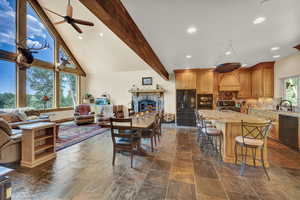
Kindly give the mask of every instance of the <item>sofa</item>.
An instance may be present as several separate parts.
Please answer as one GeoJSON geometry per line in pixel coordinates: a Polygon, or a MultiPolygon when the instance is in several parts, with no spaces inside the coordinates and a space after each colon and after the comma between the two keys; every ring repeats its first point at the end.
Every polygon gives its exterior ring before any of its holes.
{"type": "Polygon", "coordinates": [[[0,109],[0,118],[1,118],[8,122],[12,129],[18,129],[19,127],[18,128],[19,125],[30,124],[40,122],[49,122],[50,120],[48,116],[46,115],[41,115],[40,112],[37,111],[31,108],[27,108],[26,106],[26,108],[6,109],[0,109]]]}
{"type": "Polygon", "coordinates": [[[21,157],[21,148],[22,130],[14,129],[12,129],[8,123],[4,120],[0,118],[0,164],[5,164],[20,161],[21,157]]]}

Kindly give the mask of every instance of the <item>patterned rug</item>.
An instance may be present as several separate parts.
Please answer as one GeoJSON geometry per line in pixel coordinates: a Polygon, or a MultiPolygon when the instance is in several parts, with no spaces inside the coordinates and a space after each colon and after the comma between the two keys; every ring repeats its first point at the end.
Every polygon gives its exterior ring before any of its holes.
{"type": "Polygon", "coordinates": [[[89,138],[103,133],[107,130],[106,128],[102,128],[99,126],[95,124],[91,124],[78,126],[73,122],[69,122],[61,124],[56,145],[56,150],[58,151],[78,143],[83,141],[89,138]]]}

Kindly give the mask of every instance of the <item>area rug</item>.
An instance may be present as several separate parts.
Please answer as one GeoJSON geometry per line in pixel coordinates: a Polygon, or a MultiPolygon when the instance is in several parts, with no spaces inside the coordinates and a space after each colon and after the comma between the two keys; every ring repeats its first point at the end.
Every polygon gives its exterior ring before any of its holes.
{"type": "Polygon", "coordinates": [[[73,122],[67,122],[69,123],[64,123],[60,125],[59,132],[56,144],[56,150],[58,151],[78,143],[83,141],[89,138],[103,133],[109,129],[105,128],[102,128],[96,124],[83,125],[79,126],[77,125],[73,122]]]}

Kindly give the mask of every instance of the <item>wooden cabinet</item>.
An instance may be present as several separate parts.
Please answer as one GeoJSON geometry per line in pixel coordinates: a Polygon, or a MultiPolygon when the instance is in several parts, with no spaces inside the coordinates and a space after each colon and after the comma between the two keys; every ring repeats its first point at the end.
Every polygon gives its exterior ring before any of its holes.
{"type": "Polygon", "coordinates": [[[273,97],[274,95],[274,67],[272,66],[268,67],[264,67],[263,70],[263,96],[266,97],[273,97]]]}
{"type": "Polygon", "coordinates": [[[252,97],[273,97],[274,93],[274,62],[268,62],[264,63],[261,63],[252,68],[252,73],[251,77],[252,81],[252,97]]]}
{"type": "Polygon", "coordinates": [[[254,67],[251,75],[252,83],[252,97],[261,97],[263,93],[262,92],[262,69],[258,67],[254,67]]]}
{"type": "Polygon", "coordinates": [[[239,71],[239,75],[240,89],[238,93],[238,98],[250,98],[251,96],[251,89],[252,91],[251,82],[251,71],[248,69],[242,69],[239,71]]]}
{"type": "Polygon", "coordinates": [[[188,70],[184,70],[186,71],[175,72],[176,89],[196,89],[196,85],[197,73],[194,71],[188,70]]]}
{"type": "Polygon", "coordinates": [[[214,84],[214,74],[213,70],[199,70],[197,73],[197,93],[200,94],[213,94],[214,84]]]}

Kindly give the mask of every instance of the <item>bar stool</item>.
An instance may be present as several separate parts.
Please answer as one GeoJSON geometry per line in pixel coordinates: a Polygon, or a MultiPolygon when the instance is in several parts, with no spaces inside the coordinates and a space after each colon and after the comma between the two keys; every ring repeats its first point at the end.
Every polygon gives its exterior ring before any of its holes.
{"type": "MultiPolygon", "coordinates": [[[[200,138],[202,138],[201,142],[202,143],[203,139],[204,141],[206,136],[202,130],[203,127],[204,129],[204,127],[203,123],[207,124],[206,125],[206,127],[212,128],[214,127],[211,122],[211,121],[204,120],[204,121],[201,119],[203,118],[199,113],[197,109],[194,110],[195,114],[196,122],[197,132],[198,130],[197,137],[197,144],[198,142],[199,144],[200,138]]],[[[201,144],[199,145],[202,146],[201,144]]]]}
{"type": "Polygon", "coordinates": [[[202,128],[202,132],[203,132],[207,139],[206,140],[206,144],[211,145],[214,151],[218,154],[219,154],[221,161],[222,159],[222,131],[214,127],[209,124],[205,123],[205,121],[202,117],[202,123],[204,127],[202,128]]]}
{"type": "Polygon", "coordinates": [[[264,158],[264,148],[266,139],[270,131],[272,126],[272,122],[270,121],[266,123],[249,123],[241,121],[241,123],[242,135],[235,138],[235,163],[237,164],[238,160],[238,156],[241,156],[241,164],[240,175],[242,176],[244,172],[246,164],[247,164],[248,148],[251,149],[252,158],[254,167],[256,167],[256,161],[259,160],[261,163],[268,180],[270,180],[270,178],[267,171],[265,167],[264,158]],[[261,155],[261,159],[256,159],[256,150],[259,150],[261,155]],[[241,152],[242,153],[238,155],[237,150],[238,146],[240,147],[241,152]],[[244,151],[245,148],[245,153],[244,151]]]}

